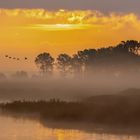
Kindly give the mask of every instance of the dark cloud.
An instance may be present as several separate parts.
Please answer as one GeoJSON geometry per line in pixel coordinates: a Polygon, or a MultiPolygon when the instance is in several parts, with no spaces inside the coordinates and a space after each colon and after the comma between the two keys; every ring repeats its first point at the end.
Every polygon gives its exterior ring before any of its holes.
{"type": "Polygon", "coordinates": [[[138,0],[0,0],[0,8],[43,8],[51,10],[55,10],[63,8],[64,9],[90,9],[99,10],[103,12],[112,12],[110,11],[117,12],[129,12],[140,13],[139,7],[140,3],[140,1],[138,0]]]}

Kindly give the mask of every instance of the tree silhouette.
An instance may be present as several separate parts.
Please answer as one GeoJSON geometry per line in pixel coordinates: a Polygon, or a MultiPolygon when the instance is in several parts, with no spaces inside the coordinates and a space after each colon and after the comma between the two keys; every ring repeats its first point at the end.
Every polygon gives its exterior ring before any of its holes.
{"type": "Polygon", "coordinates": [[[134,54],[138,54],[138,52],[140,48],[140,42],[133,40],[128,40],[125,42],[126,41],[122,41],[122,45],[123,44],[125,48],[128,48],[129,52],[134,54]]]}
{"type": "Polygon", "coordinates": [[[65,54],[60,54],[57,59],[58,68],[60,71],[61,75],[65,77],[69,72],[70,74],[71,68],[71,61],[72,59],[69,55],[65,54]]]}
{"type": "Polygon", "coordinates": [[[36,64],[43,73],[44,74],[51,74],[53,70],[54,58],[48,53],[45,52],[40,54],[36,57],[35,62],[36,64]]]}
{"type": "Polygon", "coordinates": [[[76,76],[80,74],[81,74],[82,70],[82,62],[80,58],[77,54],[74,54],[72,58],[72,61],[71,62],[73,74],[76,76]]]}
{"type": "MultiPolygon", "coordinates": [[[[76,76],[81,76],[89,74],[92,75],[100,74],[101,77],[102,73],[104,75],[107,73],[113,75],[116,73],[121,73],[126,74],[130,72],[137,72],[137,74],[140,70],[140,57],[139,53],[140,47],[140,42],[135,40],[126,40],[128,41],[123,41],[117,45],[113,46],[105,47],[97,49],[87,49],[79,51],[71,57],[67,54],[60,54],[57,58],[57,67],[61,74],[61,75],[65,76],[71,72],[76,76]]],[[[50,55],[49,53],[45,53],[38,55],[35,61],[35,62],[39,68],[43,73],[48,73],[52,72],[54,64],[54,60],[50,55]]]]}
{"type": "Polygon", "coordinates": [[[114,75],[116,73],[123,73],[125,74],[130,71],[138,71],[140,67],[140,58],[139,54],[140,46],[140,42],[133,40],[129,40],[127,41],[123,41],[117,45],[113,47],[108,47],[96,49],[86,49],[82,51],[78,51],[76,55],[73,57],[75,68],[79,68],[79,73],[82,66],[82,70],[84,67],[84,73],[88,73],[93,75],[97,74],[94,72],[100,73],[100,75],[103,71],[104,75],[106,72],[112,75],[112,74],[114,75]]]}
{"type": "Polygon", "coordinates": [[[94,49],[86,49],[83,51],[79,51],[78,54],[82,60],[83,64],[85,64],[86,67],[90,66],[94,65],[93,64],[96,60],[97,55],[97,51],[94,49]]]}
{"type": "Polygon", "coordinates": [[[77,54],[74,54],[72,60],[72,64],[75,74],[82,74],[83,77],[87,71],[88,73],[89,71],[89,69],[94,66],[94,63],[96,59],[97,53],[98,52],[94,49],[86,49],[82,51],[78,51],[77,54]]]}

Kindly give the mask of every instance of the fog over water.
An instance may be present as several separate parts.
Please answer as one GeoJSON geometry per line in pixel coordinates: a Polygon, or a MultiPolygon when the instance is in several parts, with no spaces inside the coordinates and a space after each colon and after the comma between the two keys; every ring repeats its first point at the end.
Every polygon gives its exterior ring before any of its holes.
{"type": "Polygon", "coordinates": [[[126,90],[133,89],[139,89],[140,85],[139,78],[140,77],[132,75],[124,77],[118,76],[112,76],[112,78],[109,74],[99,75],[98,76],[97,72],[95,76],[89,76],[89,78],[85,78],[79,77],[73,78],[47,77],[46,79],[37,77],[30,78],[24,77],[21,78],[9,77],[5,79],[1,79],[0,82],[0,99],[1,101],[5,100],[6,101],[21,100],[25,99],[26,100],[48,100],[51,98],[58,98],[62,100],[72,100],[76,101],[85,98],[96,95],[116,94],[126,90]]]}

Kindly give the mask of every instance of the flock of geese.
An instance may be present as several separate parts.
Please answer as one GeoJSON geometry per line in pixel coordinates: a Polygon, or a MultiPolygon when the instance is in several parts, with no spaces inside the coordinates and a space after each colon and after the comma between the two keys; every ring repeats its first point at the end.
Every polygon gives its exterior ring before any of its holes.
{"type": "MultiPolygon", "coordinates": [[[[15,60],[20,61],[21,59],[16,57],[12,57],[8,55],[5,55],[5,58],[15,60]]],[[[27,61],[29,59],[26,57],[24,57],[24,60],[27,61]]]]}

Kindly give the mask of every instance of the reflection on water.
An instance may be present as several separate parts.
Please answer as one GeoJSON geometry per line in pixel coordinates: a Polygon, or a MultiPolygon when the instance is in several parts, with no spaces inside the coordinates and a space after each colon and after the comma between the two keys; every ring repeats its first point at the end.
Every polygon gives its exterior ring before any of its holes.
{"type": "Polygon", "coordinates": [[[11,117],[5,116],[0,116],[0,140],[139,140],[140,138],[140,136],[122,135],[106,134],[102,133],[102,134],[92,132],[92,133],[85,132],[77,130],[63,129],[54,129],[48,128],[45,126],[44,126],[37,121],[30,120],[24,119],[16,119],[11,117]]]}

